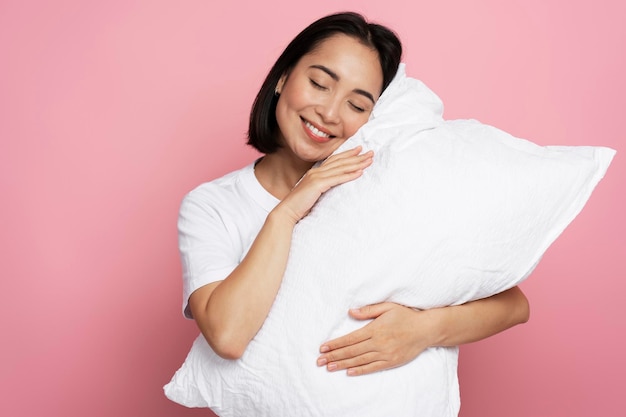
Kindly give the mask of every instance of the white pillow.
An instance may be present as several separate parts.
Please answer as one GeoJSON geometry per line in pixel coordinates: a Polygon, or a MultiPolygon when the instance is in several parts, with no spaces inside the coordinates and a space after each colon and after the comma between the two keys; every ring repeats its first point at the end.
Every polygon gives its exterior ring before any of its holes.
{"type": "Polygon", "coordinates": [[[460,303],[489,296],[515,286],[528,276],[548,247],[581,210],[596,184],[603,176],[615,152],[605,147],[541,147],[475,121],[443,121],[441,101],[419,81],[406,77],[403,66],[377,104],[371,120],[337,152],[360,144],[375,151],[375,162],[360,179],[329,190],[294,230],[292,249],[283,282],[267,320],[240,360],[228,361],[215,355],[200,335],[195,342],[185,362],[165,389],[167,397],[186,406],[209,407],[220,416],[456,416],[460,407],[456,372],[457,348],[430,348],[407,365],[387,371],[354,378],[315,366],[320,344],[365,325],[347,317],[347,309],[387,300],[423,309],[460,303]]]}

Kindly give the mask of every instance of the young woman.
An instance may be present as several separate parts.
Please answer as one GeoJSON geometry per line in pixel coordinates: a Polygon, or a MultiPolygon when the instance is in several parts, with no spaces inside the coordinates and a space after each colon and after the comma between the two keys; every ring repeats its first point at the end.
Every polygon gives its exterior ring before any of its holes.
{"type": "MultiPolygon", "coordinates": [[[[185,316],[194,319],[211,348],[223,358],[235,359],[240,357],[265,320],[280,286],[285,269],[295,224],[306,215],[322,194],[333,187],[358,178],[373,163],[373,154],[357,148],[329,156],[366,122],[377,100],[396,73],[401,57],[401,45],[395,34],[385,27],[367,22],[359,14],[343,13],[325,17],[311,24],[290,43],[270,71],[255,101],[251,114],[248,143],[265,155],[255,163],[199,187],[186,196],[181,207],[179,231],[184,280],[185,316]]],[[[346,370],[349,375],[359,375],[399,366],[410,361],[430,346],[454,346],[488,337],[528,319],[529,310],[526,298],[517,287],[490,298],[452,307],[421,311],[390,303],[365,306],[349,313],[356,319],[375,319],[357,331],[321,345],[317,364],[331,371],[346,370]]]]}

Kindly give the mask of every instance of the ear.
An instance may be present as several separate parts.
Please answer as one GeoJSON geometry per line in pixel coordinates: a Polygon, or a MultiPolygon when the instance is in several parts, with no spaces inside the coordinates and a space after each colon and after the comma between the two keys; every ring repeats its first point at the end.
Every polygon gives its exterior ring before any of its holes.
{"type": "Polygon", "coordinates": [[[275,94],[280,95],[282,91],[284,85],[288,77],[288,73],[284,73],[280,78],[275,88],[275,94]]]}

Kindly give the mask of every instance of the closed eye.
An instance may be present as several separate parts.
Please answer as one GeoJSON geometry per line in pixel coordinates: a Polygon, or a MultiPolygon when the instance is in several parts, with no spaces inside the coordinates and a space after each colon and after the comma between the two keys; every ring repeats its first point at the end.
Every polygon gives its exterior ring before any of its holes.
{"type": "Polygon", "coordinates": [[[313,86],[318,89],[322,90],[326,90],[326,87],[318,83],[314,80],[310,78],[310,81],[313,86]]]}
{"type": "Polygon", "coordinates": [[[366,110],[363,108],[358,106],[351,102],[349,102],[350,106],[356,111],[360,113],[364,112],[366,110]]]}

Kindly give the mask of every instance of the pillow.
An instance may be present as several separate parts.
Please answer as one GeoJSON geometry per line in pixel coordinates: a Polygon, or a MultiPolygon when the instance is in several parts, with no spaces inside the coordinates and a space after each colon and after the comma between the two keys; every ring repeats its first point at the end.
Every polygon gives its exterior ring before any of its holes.
{"type": "Polygon", "coordinates": [[[597,183],[603,176],[615,152],[611,149],[598,147],[542,147],[472,120],[443,121],[441,101],[419,81],[405,76],[403,66],[376,106],[370,121],[336,152],[359,145],[375,151],[375,163],[357,180],[337,187],[324,194],[308,215],[296,227],[285,277],[267,320],[240,360],[223,360],[213,353],[201,335],[195,342],[184,364],[165,388],[168,398],[191,407],[209,407],[220,416],[413,416],[418,415],[457,416],[459,408],[456,348],[430,348],[404,367],[353,378],[315,366],[320,344],[365,325],[348,317],[347,309],[388,300],[422,309],[457,304],[492,295],[517,285],[527,277],[548,247],[580,211],[597,183]]]}

